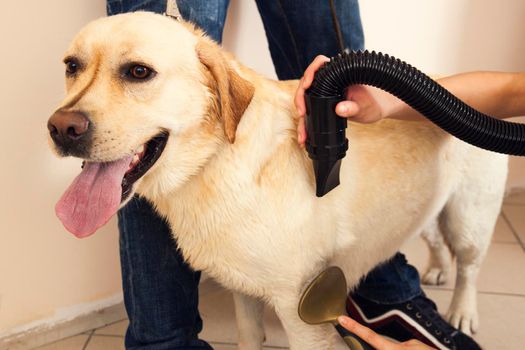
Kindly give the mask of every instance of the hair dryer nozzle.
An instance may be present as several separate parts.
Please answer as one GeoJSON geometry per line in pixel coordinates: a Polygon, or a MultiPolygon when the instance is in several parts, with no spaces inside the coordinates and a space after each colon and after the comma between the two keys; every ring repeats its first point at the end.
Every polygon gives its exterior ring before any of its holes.
{"type": "Polygon", "coordinates": [[[316,181],[316,196],[321,197],[336,187],[340,184],[339,173],[340,173],[341,159],[333,161],[325,161],[313,160],[313,164],[316,181]]]}
{"type": "Polygon", "coordinates": [[[313,163],[316,180],[316,194],[319,198],[323,196],[339,184],[339,176],[341,160],[346,154],[348,147],[348,141],[345,135],[345,130],[347,127],[347,120],[336,115],[335,112],[335,107],[343,98],[342,96],[328,97],[320,97],[311,95],[307,92],[305,96],[307,108],[306,125],[307,133],[306,148],[313,163]]]}

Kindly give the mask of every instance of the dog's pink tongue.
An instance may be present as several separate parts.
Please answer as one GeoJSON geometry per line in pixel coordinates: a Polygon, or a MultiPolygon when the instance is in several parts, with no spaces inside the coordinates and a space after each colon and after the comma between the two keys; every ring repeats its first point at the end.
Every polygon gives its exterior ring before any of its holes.
{"type": "Polygon", "coordinates": [[[121,183],[133,156],[129,156],[117,161],[102,163],[96,163],[86,162],[83,169],[63,195],[55,207],[56,214],[68,231],[81,238],[89,236],[106,223],[117,211],[120,205],[122,192],[121,183]]]}

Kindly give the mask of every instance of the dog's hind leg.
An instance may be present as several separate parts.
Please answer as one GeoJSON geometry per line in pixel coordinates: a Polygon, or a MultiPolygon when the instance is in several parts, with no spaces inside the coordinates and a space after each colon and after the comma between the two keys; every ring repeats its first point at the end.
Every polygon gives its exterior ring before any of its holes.
{"type": "Polygon", "coordinates": [[[239,338],[239,349],[244,350],[260,350],[265,339],[263,321],[264,302],[258,299],[239,293],[234,293],[234,302],[239,338]]]}
{"type": "Polygon", "coordinates": [[[449,249],[439,228],[438,221],[436,219],[423,231],[422,236],[428,244],[430,252],[429,262],[426,271],[423,276],[422,281],[424,284],[431,285],[441,285],[447,282],[450,273],[451,263],[451,258],[449,249]]]}
{"type": "Polygon", "coordinates": [[[505,177],[485,182],[474,179],[467,180],[468,184],[462,186],[453,194],[440,217],[441,229],[451,249],[457,260],[457,272],[455,289],[447,317],[452,325],[467,334],[478,331],[477,295],[476,282],[480,266],[489,246],[496,221],[500,211],[503,196],[505,177]]]}

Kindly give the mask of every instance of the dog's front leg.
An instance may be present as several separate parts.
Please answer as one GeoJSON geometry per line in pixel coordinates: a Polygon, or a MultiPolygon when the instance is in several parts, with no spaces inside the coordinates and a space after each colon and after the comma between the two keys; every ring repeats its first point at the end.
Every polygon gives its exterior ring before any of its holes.
{"type": "Polygon", "coordinates": [[[244,350],[260,350],[265,339],[263,321],[263,314],[264,304],[261,300],[239,293],[234,293],[234,300],[237,324],[239,335],[239,349],[244,350]]]}
{"type": "Polygon", "coordinates": [[[334,332],[331,325],[319,325],[313,326],[307,324],[299,318],[298,312],[299,296],[288,298],[281,298],[282,296],[277,300],[273,300],[272,302],[285,330],[289,340],[290,350],[325,350],[332,349],[333,345],[333,338],[334,332]]]}

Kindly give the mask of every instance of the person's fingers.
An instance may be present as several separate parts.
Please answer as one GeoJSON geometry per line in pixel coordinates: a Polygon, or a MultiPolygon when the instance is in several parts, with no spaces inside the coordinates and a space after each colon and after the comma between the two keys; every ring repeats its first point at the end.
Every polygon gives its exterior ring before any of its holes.
{"type": "Polygon", "coordinates": [[[425,345],[425,344],[416,339],[411,339],[409,340],[402,343],[402,344],[413,347],[418,346],[425,345]]]}
{"type": "Polygon", "coordinates": [[[358,104],[352,101],[345,100],[340,102],[336,105],[336,114],[341,117],[346,117],[346,118],[355,116],[359,113],[360,109],[358,104]]]}
{"type": "Polygon", "coordinates": [[[303,78],[304,88],[307,89],[309,88],[314,78],[315,74],[315,73],[321,66],[330,61],[331,60],[327,57],[322,55],[318,55],[307,68],[304,73],[303,78]]]}
{"type": "Polygon", "coordinates": [[[361,325],[357,322],[346,316],[340,316],[337,321],[345,328],[358,336],[366,342],[376,349],[381,350],[399,350],[398,344],[393,343],[387,340],[370,329],[361,325]]]}
{"type": "Polygon", "coordinates": [[[404,347],[402,348],[405,349],[423,350],[435,350],[435,348],[429,346],[420,341],[415,339],[411,339],[400,344],[404,347]]]}
{"type": "Polygon", "coordinates": [[[301,146],[302,145],[305,143],[306,139],[306,135],[305,122],[304,118],[300,118],[298,124],[297,130],[298,134],[298,142],[301,146]]]}
{"type": "Polygon", "coordinates": [[[314,78],[315,73],[322,65],[330,60],[327,56],[318,55],[313,61],[307,68],[304,74],[299,83],[298,89],[297,89],[294,100],[296,108],[298,112],[299,116],[304,116],[306,112],[304,97],[304,93],[310,86],[314,78]]]}
{"type": "Polygon", "coordinates": [[[294,100],[295,106],[299,116],[304,117],[306,110],[305,104],[304,95],[306,88],[304,88],[304,76],[300,81],[297,89],[296,92],[294,100]]]}
{"type": "Polygon", "coordinates": [[[304,117],[306,113],[306,108],[304,96],[305,92],[310,86],[313,80],[315,73],[322,65],[330,60],[327,56],[318,55],[313,61],[307,68],[303,76],[299,82],[299,84],[295,94],[294,103],[299,116],[299,121],[297,129],[298,135],[298,140],[299,144],[303,145],[306,139],[306,131],[305,126],[304,117]]]}

